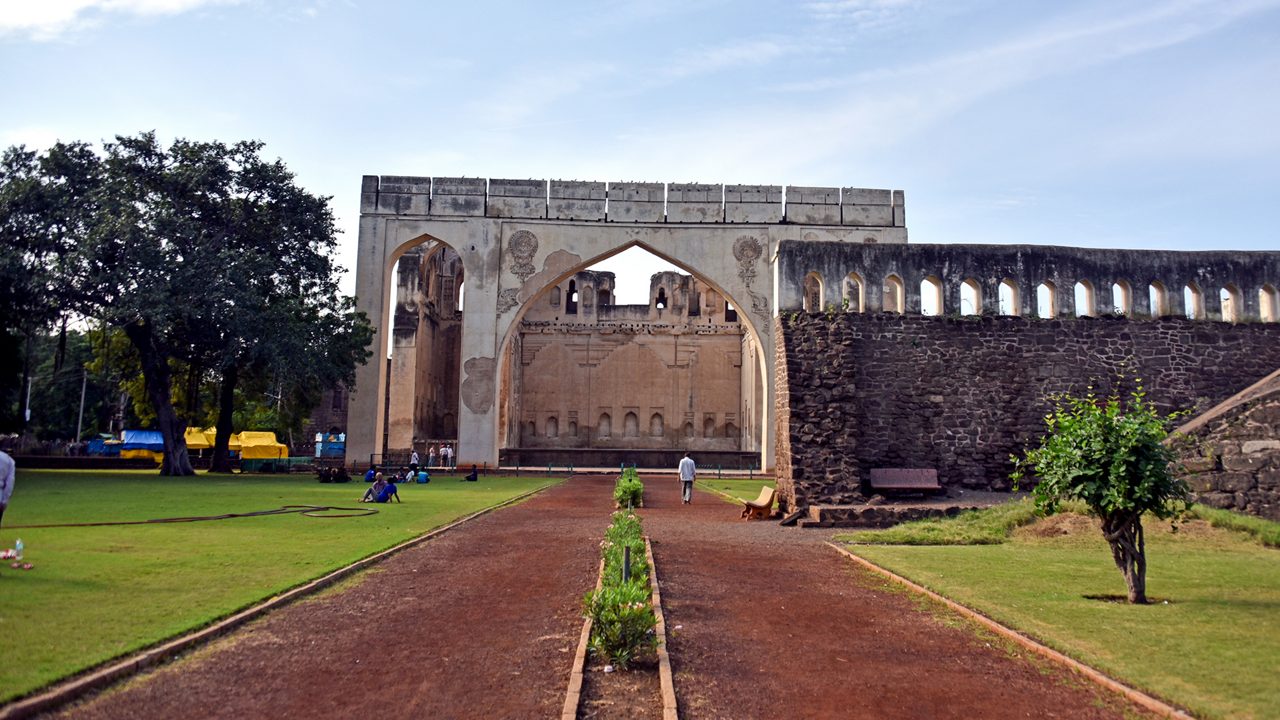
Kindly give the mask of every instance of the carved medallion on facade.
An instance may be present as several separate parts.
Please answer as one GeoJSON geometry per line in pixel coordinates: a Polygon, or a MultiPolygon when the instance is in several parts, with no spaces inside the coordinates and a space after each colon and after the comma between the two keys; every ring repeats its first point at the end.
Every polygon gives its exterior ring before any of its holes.
{"type": "Polygon", "coordinates": [[[537,271],[532,262],[537,252],[539,244],[535,235],[527,230],[518,230],[509,237],[507,245],[508,253],[512,259],[511,272],[520,279],[523,284],[537,271]]]}
{"type": "Polygon", "coordinates": [[[757,274],[756,264],[763,253],[763,247],[758,239],[752,236],[741,236],[734,242],[733,251],[734,256],[738,263],[738,276],[746,287],[751,301],[752,312],[767,317],[769,310],[767,298],[753,290],[752,285],[757,274]]]}
{"type": "Polygon", "coordinates": [[[514,288],[503,289],[499,294],[496,307],[498,316],[504,314],[518,305],[518,296],[519,290],[514,288]]]}

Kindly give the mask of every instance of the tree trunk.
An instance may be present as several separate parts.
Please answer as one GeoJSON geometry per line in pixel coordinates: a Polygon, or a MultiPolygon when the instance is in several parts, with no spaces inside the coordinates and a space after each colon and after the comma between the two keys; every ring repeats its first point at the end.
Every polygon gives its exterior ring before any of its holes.
{"type": "Polygon", "coordinates": [[[1146,564],[1145,557],[1145,542],[1140,513],[1132,513],[1103,519],[1103,533],[1111,547],[1114,562],[1124,575],[1128,590],[1128,602],[1134,604],[1146,604],[1145,579],[1146,564]]]}
{"type": "Polygon", "coordinates": [[[232,469],[229,453],[229,440],[233,430],[234,391],[238,378],[238,367],[232,363],[223,368],[219,394],[219,412],[216,426],[215,443],[211,464],[209,472],[230,473],[232,469]]]}
{"type": "Polygon", "coordinates": [[[181,476],[194,475],[185,443],[186,422],[179,418],[173,407],[171,399],[171,372],[168,362],[168,357],[157,345],[149,324],[142,322],[124,325],[124,331],[138,352],[147,395],[157,415],[157,423],[162,436],[164,452],[160,475],[165,476],[181,476]]]}

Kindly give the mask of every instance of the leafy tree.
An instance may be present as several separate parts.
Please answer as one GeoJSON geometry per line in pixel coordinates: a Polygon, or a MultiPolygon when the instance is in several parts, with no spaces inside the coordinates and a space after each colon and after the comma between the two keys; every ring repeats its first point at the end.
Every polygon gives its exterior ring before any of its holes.
{"type": "Polygon", "coordinates": [[[1082,500],[1102,521],[1102,533],[1110,545],[1115,563],[1126,579],[1129,603],[1146,603],[1146,561],[1142,517],[1147,512],[1160,519],[1177,520],[1190,506],[1189,487],[1172,472],[1174,454],[1163,442],[1177,413],[1163,418],[1146,399],[1140,383],[1124,405],[1114,392],[1103,401],[1090,392],[1083,397],[1057,396],[1055,410],[1045,418],[1048,431],[1036,448],[1027,450],[1022,458],[1015,457],[1014,488],[1030,472],[1040,478],[1035,490],[1037,507],[1051,515],[1064,500],[1082,500]]]}
{"type": "MultiPolygon", "coordinates": [[[[198,400],[205,377],[214,372],[226,388],[220,399],[233,398],[239,371],[248,366],[277,367],[266,340],[279,335],[331,342],[350,351],[344,354],[322,349],[316,357],[352,365],[320,369],[306,378],[347,377],[367,355],[367,326],[348,300],[337,297],[333,218],[326,198],[314,196],[297,187],[282,162],[261,160],[259,142],[224,143],[177,140],[166,150],[150,132],[104,144],[101,157],[84,143],[58,144],[40,157],[18,148],[6,153],[0,195],[6,213],[0,231],[16,239],[21,250],[1,256],[0,278],[15,296],[33,301],[40,293],[27,291],[29,284],[47,288],[60,313],[71,311],[123,332],[136,354],[144,391],[165,442],[161,475],[193,474],[183,437],[188,421],[202,418],[198,400]],[[23,283],[26,271],[47,272],[48,279],[23,283]],[[321,323],[319,328],[286,327],[286,323],[321,323]],[[175,379],[182,390],[178,406],[173,400],[175,379]]],[[[231,412],[219,413],[219,443],[225,455],[231,412]]]]}

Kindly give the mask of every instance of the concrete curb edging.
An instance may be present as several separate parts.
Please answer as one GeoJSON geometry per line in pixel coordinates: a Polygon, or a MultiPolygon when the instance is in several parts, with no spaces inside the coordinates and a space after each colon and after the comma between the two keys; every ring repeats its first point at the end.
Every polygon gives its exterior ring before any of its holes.
{"type": "Polygon", "coordinates": [[[666,630],[655,560],[653,554],[650,539],[645,536],[646,554],[650,569],[650,578],[652,590],[652,604],[656,618],[655,631],[659,664],[659,670],[664,720],[678,720],[678,706],[669,654],[666,645],[666,630]]]}
{"type": "MultiPolygon", "coordinates": [[[[564,704],[561,716],[562,720],[576,720],[583,685],[585,660],[592,627],[592,619],[588,616],[584,622],[571,670],[564,704]]],[[[599,565],[595,589],[598,593],[602,586],[605,561],[602,556],[599,565]]]]}
{"type": "Polygon", "coordinates": [[[1146,709],[1164,717],[1191,720],[1194,716],[1141,691],[1124,684],[1087,665],[1080,662],[986,616],[855,554],[832,542],[826,544],[866,569],[941,603],[961,615],[980,624],[990,631],[1072,671],[1146,709]]]}
{"type": "Polygon", "coordinates": [[[103,690],[121,680],[161,664],[175,656],[220,637],[265,614],[325,588],[353,574],[404,550],[427,541],[476,518],[526,499],[552,486],[546,485],[487,507],[443,526],[362,559],[247,608],[206,627],[139,651],[82,675],[57,683],[40,694],[17,700],[0,707],[0,720],[17,720],[53,710],[91,693],[103,690]]]}

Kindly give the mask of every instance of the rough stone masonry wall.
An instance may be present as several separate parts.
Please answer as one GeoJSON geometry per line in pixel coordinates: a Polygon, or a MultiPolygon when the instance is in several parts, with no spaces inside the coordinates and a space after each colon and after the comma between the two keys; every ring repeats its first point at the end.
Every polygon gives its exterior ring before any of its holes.
{"type": "Polygon", "coordinates": [[[1233,324],[1170,318],[1146,321],[1106,318],[1040,320],[1015,317],[929,317],[883,313],[789,313],[779,320],[777,418],[778,486],[788,508],[817,504],[844,504],[861,500],[860,483],[872,467],[936,468],[941,482],[949,488],[1008,489],[1009,457],[1041,433],[1051,394],[1062,392],[1082,393],[1091,383],[1103,394],[1118,383],[1122,394],[1132,389],[1132,381],[1117,381],[1122,376],[1142,378],[1150,397],[1163,410],[1213,406],[1280,367],[1280,323],[1233,324]]]}
{"type": "Polygon", "coordinates": [[[1232,399],[1179,429],[1183,434],[1173,441],[1197,501],[1213,507],[1242,511],[1280,522],[1280,370],[1240,396],[1232,399]]]}

